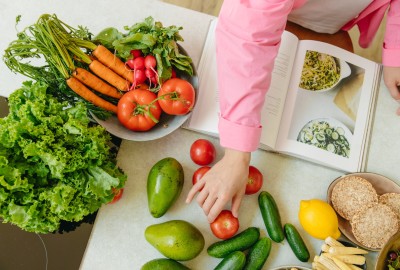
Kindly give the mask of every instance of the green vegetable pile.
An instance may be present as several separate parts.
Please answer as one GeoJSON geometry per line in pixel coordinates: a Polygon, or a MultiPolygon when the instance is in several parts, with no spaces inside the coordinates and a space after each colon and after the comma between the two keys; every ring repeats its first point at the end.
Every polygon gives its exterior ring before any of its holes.
{"type": "Polygon", "coordinates": [[[12,223],[27,231],[41,233],[55,232],[59,227],[61,221],[81,221],[85,216],[97,211],[102,204],[110,202],[114,196],[113,190],[122,187],[126,180],[126,176],[121,169],[117,167],[115,157],[110,150],[110,135],[100,126],[91,126],[86,107],[81,102],[72,107],[66,102],[60,102],[53,96],[48,94],[48,85],[42,82],[27,81],[23,83],[22,87],[11,94],[9,98],[10,114],[4,118],[0,118],[0,217],[5,222],[12,223]]]}
{"type": "Polygon", "coordinates": [[[155,56],[157,61],[157,73],[161,82],[171,78],[173,66],[178,70],[182,71],[191,76],[193,75],[192,62],[191,58],[181,52],[177,42],[183,40],[182,36],[178,33],[183,27],[171,26],[165,27],[161,22],[157,22],[151,17],[147,17],[141,22],[135,24],[130,27],[124,27],[125,33],[121,32],[112,26],[104,29],[94,37],[94,41],[102,44],[111,50],[115,50],[117,55],[122,59],[127,60],[131,55],[131,50],[141,50],[144,55],[151,54],[155,56]]]}
{"type": "MultiPolygon", "coordinates": [[[[54,14],[42,14],[35,23],[26,27],[17,33],[17,39],[12,41],[4,51],[3,60],[6,65],[12,72],[21,74],[33,80],[44,82],[49,86],[48,93],[56,97],[61,101],[68,101],[71,106],[78,102],[83,102],[90,112],[94,114],[101,119],[106,119],[111,116],[110,112],[96,106],[82,98],[69,88],[66,83],[66,79],[70,77],[76,67],[81,67],[87,69],[87,64],[90,59],[88,55],[96,46],[91,40],[92,35],[86,27],[80,26],[75,28],[63,22],[54,14]]],[[[102,98],[114,103],[115,101],[105,95],[101,95],[102,98]]],[[[16,16],[16,27],[17,27],[22,16],[16,16]]]]}

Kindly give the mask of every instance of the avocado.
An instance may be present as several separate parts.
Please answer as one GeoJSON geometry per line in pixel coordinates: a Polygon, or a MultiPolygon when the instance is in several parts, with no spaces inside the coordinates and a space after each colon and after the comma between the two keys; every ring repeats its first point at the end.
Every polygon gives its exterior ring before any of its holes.
{"type": "Polygon", "coordinates": [[[158,259],[154,259],[144,264],[141,268],[141,270],[189,270],[191,269],[178,262],[174,260],[166,258],[160,258],[158,259]]]}
{"type": "Polygon", "coordinates": [[[145,239],[158,250],[163,255],[168,258],[179,261],[184,261],[193,259],[203,250],[205,243],[202,233],[192,224],[183,220],[172,220],[148,226],[145,231],[145,239]]]}
{"type": "Polygon", "coordinates": [[[164,215],[177,199],[181,193],[184,182],[184,174],[182,166],[177,160],[171,157],[167,157],[157,162],[151,169],[148,175],[147,184],[147,194],[149,211],[153,217],[158,218],[164,215]]]}

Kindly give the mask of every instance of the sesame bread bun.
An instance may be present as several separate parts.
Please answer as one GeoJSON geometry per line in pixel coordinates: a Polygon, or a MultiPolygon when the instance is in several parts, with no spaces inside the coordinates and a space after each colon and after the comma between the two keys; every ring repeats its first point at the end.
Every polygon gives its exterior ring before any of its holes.
{"type": "Polygon", "coordinates": [[[365,179],[358,176],[346,176],[336,184],[333,188],[331,196],[331,202],[333,207],[340,216],[347,220],[349,220],[357,213],[361,211],[366,208],[370,207],[378,202],[378,195],[376,191],[370,182],[365,179]]]}
{"type": "Polygon", "coordinates": [[[400,220],[400,194],[398,193],[387,193],[380,195],[379,198],[378,197],[379,203],[385,204],[394,210],[400,220]]]}
{"type": "Polygon", "coordinates": [[[352,229],[353,234],[357,241],[358,241],[363,245],[369,248],[379,249],[382,248],[392,235],[394,235],[399,229],[399,221],[395,212],[391,208],[383,204],[377,203],[372,206],[361,211],[354,215],[350,222],[352,229]]]}

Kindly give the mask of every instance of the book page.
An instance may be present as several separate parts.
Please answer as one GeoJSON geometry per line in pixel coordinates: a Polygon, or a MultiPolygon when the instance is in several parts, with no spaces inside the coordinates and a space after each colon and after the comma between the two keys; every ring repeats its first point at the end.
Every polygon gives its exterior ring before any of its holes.
{"type": "Polygon", "coordinates": [[[217,21],[216,19],[211,22],[209,31],[203,49],[202,55],[199,62],[198,73],[199,86],[195,105],[190,117],[183,127],[186,128],[214,136],[218,136],[218,128],[219,106],[217,86],[217,72],[215,42],[215,29],[217,21]]]}
{"type": "Polygon", "coordinates": [[[262,118],[261,122],[263,127],[261,138],[261,143],[275,149],[276,142],[279,131],[279,128],[284,107],[286,96],[291,76],[293,63],[295,59],[298,40],[298,38],[293,34],[284,30],[281,41],[280,47],[273,68],[270,87],[266,95],[265,101],[262,112],[261,111],[262,118]]]}
{"type": "Polygon", "coordinates": [[[277,150],[330,166],[344,171],[360,171],[364,155],[365,145],[370,123],[372,108],[377,87],[376,75],[379,71],[380,65],[371,61],[339,48],[325,43],[313,41],[300,41],[298,48],[298,53],[295,60],[292,79],[286,101],[279,138],[277,145],[277,150]]]}
{"type": "MultiPolygon", "coordinates": [[[[215,30],[217,19],[212,21],[210,28],[204,47],[198,70],[199,82],[199,89],[196,103],[190,118],[182,127],[212,135],[218,136],[218,123],[219,109],[217,68],[215,46],[215,30]]],[[[296,36],[286,31],[282,37],[282,41],[273,72],[271,82],[271,86],[267,94],[266,101],[262,112],[262,119],[263,131],[261,143],[271,148],[275,147],[276,138],[278,134],[279,127],[286,95],[291,75],[290,75],[295,56],[295,52],[298,40],[296,36]]]]}

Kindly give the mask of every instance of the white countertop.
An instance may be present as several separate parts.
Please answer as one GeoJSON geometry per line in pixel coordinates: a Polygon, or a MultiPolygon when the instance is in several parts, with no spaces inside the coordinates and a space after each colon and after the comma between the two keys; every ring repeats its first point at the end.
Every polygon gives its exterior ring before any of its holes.
{"type": "MultiPolygon", "coordinates": [[[[162,257],[144,238],[145,228],[152,224],[174,219],[183,219],[196,225],[204,235],[206,242],[205,248],[199,256],[184,264],[193,269],[213,269],[220,260],[207,256],[206,247],[217,240],[212,234],[203,212],[196,203],[187,205],[184,201],[191,184],[192,173],[199,167],[190,160],[189,151],[191,143],[198,138],[208,138],[217,146],[218,160],[222,155],[222,149],[218,147],[218,140],[182,128],[162,139],[146,142],[123,141],[118,156],[119,164],[129,176],[122,199],[116,204],[106,205],[99,210],[81,266],[81,270],[100,269],[138,269],[149,260],[162,257]],[[151,167],[159,160],[168,156],[176,158],[183,165],[185,176],[185,182],[182,194],[172,208],[163,217],[156,219],[149,214],[147,206],[146,187],[147,175],[151,167]]],[[[213,17],[153,0],[129,0],[112,1],[108,7],[93,0],[81,1],[59,1],[43,0],[39,1],[17,0],[3,3],[0,13],[3,32],[0,46],[3,50],[11,40],[15,39],[14,21],[17,15],[22,14],[21,27],[31,23],[43,13],[55,13],[63,20],[73,25],[85,25],[94,33],[108,26],[120,28],[125,25],[130,25],[150,15],[167,25],[176,24],[184,27],[181,33],[186,41],[182,44],[197,65],[201,54],[201,49],[207,32],[208,24],[213,17]]],[[[253,153],[252,164],[260,169],[265,178],[263,189],[269,191],[274,197],[281,213],[282,223],[290,222],[298,228],[310,250],[311,258],[318,253],[322,241],[313,238],[305,233],[300,226],[297,217],[300,200],[313,198],[326,199],[326,192],[330,182],[344,173],[294,158],[259,150],[253,153]]],[[[379,96],[372,137],[367,171],[382,174],[400,184],[400,170],[398,170],[398,152],[400,148],[400,137],[399,118],[394,114],[398,105],[391,98],[386,88],[382,85],[379,96]]],[[[266,231],[257,205],[257,195],[244,197],[239,215],[240,231],[252,225],[259,227],[264,235],[266,231]]],[[[310,264],[298,262],[286,241],[280,244],[273,243],[272,250],[264,269],[290,264],[310,266],[310,264]]],[[[14,75],[1,62],[0,69],[0,95],[7,96],[20,85],[22,78],[14,75]]],[[[376,253],[372,253],[367,256],[368,269],[372,269],[376,253]]]]}

